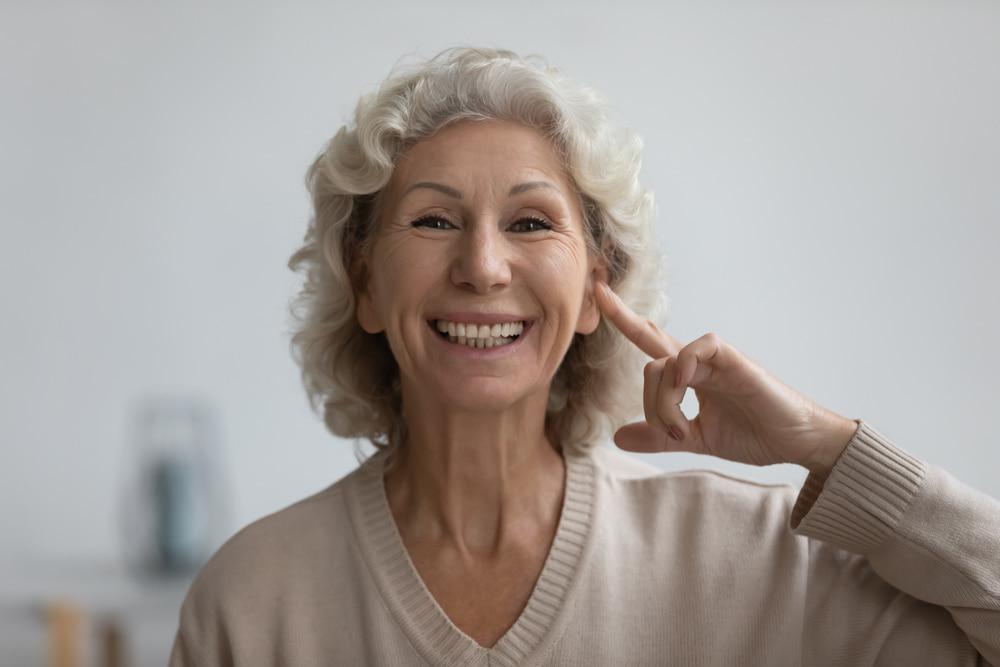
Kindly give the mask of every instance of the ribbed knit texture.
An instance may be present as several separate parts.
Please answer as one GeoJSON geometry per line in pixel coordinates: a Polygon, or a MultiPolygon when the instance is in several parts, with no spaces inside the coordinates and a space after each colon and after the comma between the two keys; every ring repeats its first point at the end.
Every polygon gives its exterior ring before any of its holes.
{"type": "MultiPolygon", "coordinates": [[[[826,479],[810,474],[802,486],[763,484],[707,470],[665,473],[634,456],[606,446],[566,454],[566,487],[556,532],[543,568],[519,617],[493,647],[480,646],[448,618],[420,578],[401,539],[386,498],[380,454],[324,490],[242,529],[215,554],[197,577],[183,605],[170,665],[309,665],[707,665],[1000,665],[1000,503],[911,455],[860,419],[859,426],[826,479]]],[[[948,432],[935,439],[947,447],[948,432]]]]}
{"type": "Polygon", "coordinates": [[[859,428],[825,482],[815,473],[809,474],[792,512],[791,527],[802,535],[819,538],[858,553],[865,553],[879,544],[897,524],[904,511],[909,507],[925,473],[924,463],[895,446],[883,435],[861,420],[859,428]],[[824,502],[816,503],[822,491],[824,502]]]}

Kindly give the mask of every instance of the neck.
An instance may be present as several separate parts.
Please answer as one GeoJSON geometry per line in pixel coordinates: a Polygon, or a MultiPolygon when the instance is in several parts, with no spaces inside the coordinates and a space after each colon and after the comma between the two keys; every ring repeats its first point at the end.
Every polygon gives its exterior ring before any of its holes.
{"type": "Polygon", "coordinates": [[[465,412],[438,404],[425,392],[409,392],[403,384],[403,412],[407,425],[407,438],[402,447],[398,466],[386,475],[385,485],[393,515],[405,540],[425,544],[446,544],[470,556],[490,556],[523,542],[551,536],[558,522],[565,479],[565,465],[558,447],[545,434],[545,410],[547,394],[529,397],[498,412],[465,412]]]}

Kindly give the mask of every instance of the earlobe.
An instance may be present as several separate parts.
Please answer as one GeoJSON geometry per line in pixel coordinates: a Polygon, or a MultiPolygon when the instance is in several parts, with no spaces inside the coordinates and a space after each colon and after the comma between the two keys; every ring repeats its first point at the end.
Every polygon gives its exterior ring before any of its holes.
{"type": "Polygon", "coordinates": [[[603,262],[599,262],[590,272],[585,289],[583,302],[578,321],[576,332],[585,335],[592,334],[597,328],[600,323],[601,313],[594,293],[598,282],[608,282],[608,273],[603,262]]]}
{"type": "Polygon", "coordinates": [[[597,329],[600,320],[598,311],[592,295],[588,295],[584,307],[581,311],[576,332],[585,335],[591,334],[597,329]]]}
{"type": "Polygon", "coordinates": [[[375,334],[384,330],[375,312],[374,305],[370,296],[367,291],[357,293],[357,299],[356,316],[359,324],[364,331],[371,334],[375,334]]]}
{"type": "Polygon", "coordinates": [[[363,263],[359,259],[352,267],[351,274],[355,289],[356,308],[355,312],[357,320],[362,329],[368,333],[375,334],[385,330],[378,318],[370,292],[370,287],[367,277],[367,272],[363,263]]]}

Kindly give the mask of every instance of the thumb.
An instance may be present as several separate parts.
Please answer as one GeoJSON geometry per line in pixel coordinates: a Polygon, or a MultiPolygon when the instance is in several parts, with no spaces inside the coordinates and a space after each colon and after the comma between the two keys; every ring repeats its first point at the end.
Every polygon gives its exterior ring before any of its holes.
{"type": "Polygon", "coordinates": [[[615,444],[623,450],[644,453],[651,453],[671,451],[692,451],[684,441],[676,441],[665,432],[643,421],[628,424],[616,431],[613,437],[615,444]]]}

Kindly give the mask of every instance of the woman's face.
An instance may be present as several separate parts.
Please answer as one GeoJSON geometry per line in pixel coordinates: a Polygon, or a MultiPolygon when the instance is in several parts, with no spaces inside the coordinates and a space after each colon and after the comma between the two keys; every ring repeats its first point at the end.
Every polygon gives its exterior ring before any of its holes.
{"type": "Polygon", "coordinates": [[[501,410],[523,399],[546,400],[550,383],[576,332],[587,334],[595,331],[600,317],[592,296],[592,276],[603,276],[586,247],[582,215],[577,198],[549,141],[536,130],[506,121],[465,121],[450,125],[404,152],[389,183],[370,256],[366,260],[367,285],[358,294],[358,321],[369,334],[384,331],[401,372],[405,399],[408,391],[436,397],[450,405],[470,410],[501,410]]]}

